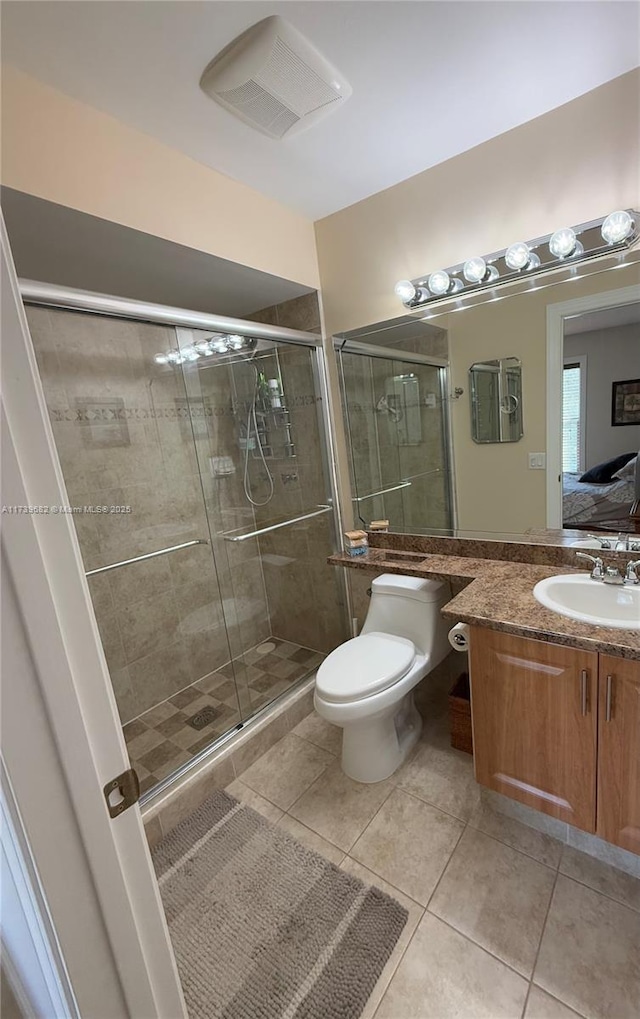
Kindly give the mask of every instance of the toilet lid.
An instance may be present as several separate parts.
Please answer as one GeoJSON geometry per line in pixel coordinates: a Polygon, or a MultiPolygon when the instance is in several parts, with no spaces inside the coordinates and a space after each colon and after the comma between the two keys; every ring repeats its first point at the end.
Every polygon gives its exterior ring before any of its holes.
{"type": "Polygon", "coordinates": [[[321,697],[328,701],[342,702],[368,696],[383,691],[407,673],[415,658],[415,648],[412,642],[404,638],[372,631],[349,640],[330,653],[317,670],[316,687],[321,697]]]}

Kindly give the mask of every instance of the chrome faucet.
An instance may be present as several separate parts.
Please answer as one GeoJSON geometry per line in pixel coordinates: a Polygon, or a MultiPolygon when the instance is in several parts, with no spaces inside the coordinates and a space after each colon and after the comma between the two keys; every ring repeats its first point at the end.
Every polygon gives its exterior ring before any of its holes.
{"type": "Polygon", "coordinates": [[[627,564],[624,580],[625,583],[630,584],[636,584],[640,583],[640,578],[637,571],[640,566],[640,558],[639,560],[631,561],[627,564]]]}
{"type": "Polygon", "coordinates": [[[591,573],[591,579],[598,580],[602,580],[604,576],[604,566],[602,558],[593,556],[579,551],[575,553],[577,557],[590,561],[593,565],[591,573]]]}

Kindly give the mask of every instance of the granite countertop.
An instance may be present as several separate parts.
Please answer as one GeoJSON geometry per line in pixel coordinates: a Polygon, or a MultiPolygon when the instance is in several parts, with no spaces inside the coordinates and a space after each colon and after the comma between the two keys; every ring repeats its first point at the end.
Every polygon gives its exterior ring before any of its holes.
{"type": "Polygon", "coordinates": [[[443,607],[441,614],[453,624],[458,621],[570,646],[640,661],[640,631],[607,628],[579,622],[546,609],[535,600],[532,589],[538,581],[550,576],[582,571],[546,566],[441,554],[400,552],[383,548],[370,548],[366,555],[354,557],[341,553],[330,556],[327,561],[333,565],[363,570],[429,577],[433,579],[467,581],[465,588],[443,607]]]}

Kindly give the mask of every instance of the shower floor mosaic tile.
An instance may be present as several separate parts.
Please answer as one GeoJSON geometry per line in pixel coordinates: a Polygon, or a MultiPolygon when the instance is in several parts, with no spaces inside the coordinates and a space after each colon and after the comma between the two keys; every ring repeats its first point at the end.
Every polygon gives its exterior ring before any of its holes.
{"type": "Polygon", "coordinates": [[[288,689],[320,664],[324,655],[291,642],[271,638],[182,690],[125,725],[123,729],[130,760],[140,779],[141,791],[145,792],[190,760],[222,735],[239,724],[241,717],[234,674],[237,678],[243,703],[250,701],[251,711],[255,711],[288,689]]]}

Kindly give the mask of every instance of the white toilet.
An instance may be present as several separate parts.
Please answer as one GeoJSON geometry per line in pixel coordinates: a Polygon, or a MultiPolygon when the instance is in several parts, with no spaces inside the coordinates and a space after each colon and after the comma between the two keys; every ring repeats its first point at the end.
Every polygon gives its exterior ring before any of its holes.
{"type": "Polygon", "coordinates": [[[448,584],[418,577],[386,574],[373,579],[370,605],[361,634],[332,651],[317,670],[314,704],[318,715],[343,728],[342,769],[350,778],[363,783],[373,783],[388,778],[401,764],[420,736],[422,721],[414,703],[413,691],[418,682],[434,668],[450,651],[447,636],[448,629],[440,614],[440,609],[451,597],[448,584]]]}

